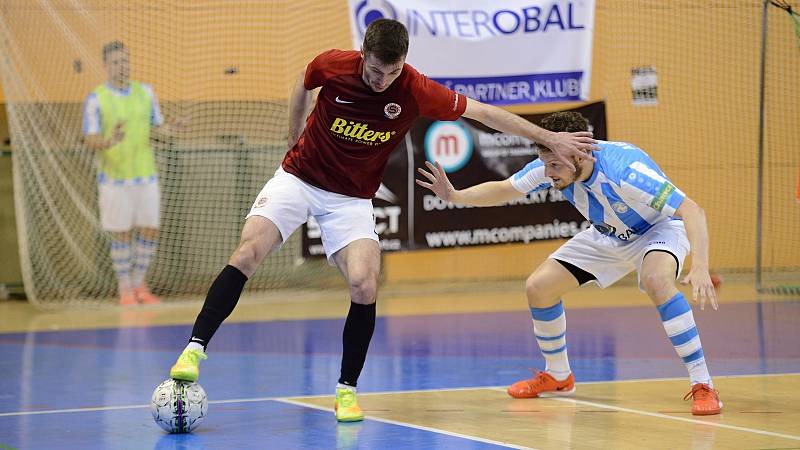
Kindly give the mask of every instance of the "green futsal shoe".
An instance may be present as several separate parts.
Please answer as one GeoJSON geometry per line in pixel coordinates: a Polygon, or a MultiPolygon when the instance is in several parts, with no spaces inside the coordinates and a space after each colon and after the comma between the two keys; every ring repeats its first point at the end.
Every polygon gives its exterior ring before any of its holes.
{"type": "Polygon", "coordinates": [[[355,391],[347,388],[336,388],[335,413],[337,421],[342,422],[354,422],[363,420],[364,415],[362,410],[358,404],[355,391]]]}
{"type": "Polygon", "coordinates": [[[197,381],[199,374],[199,364],[201,359],[206,361],[207,357],[201,350],[185,349],[181,354],[176,362],[172,367],[170,371],[170,377],[173,379],[193,382],[197,381]]]}

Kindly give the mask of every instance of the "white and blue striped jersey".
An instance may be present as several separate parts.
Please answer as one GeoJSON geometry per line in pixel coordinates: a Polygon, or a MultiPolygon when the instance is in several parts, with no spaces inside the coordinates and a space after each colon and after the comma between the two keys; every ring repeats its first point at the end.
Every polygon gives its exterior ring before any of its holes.
{"type": "MultiPolygon", "coordinates": [[[[644,151],[629,143],[597,141],[601,151],[593,153],[596,159],[591,177],[583,182],[575,182],[562,191],[564,195],[592,224],[599,232],[622,241],[632,241],[660,222],[678,219],[673,216],[685,197],[684,193],[673,185],[657,165],[644,151]]],[[[541,160],[536,159],[509,178],[514,188],[522,193],[526,193],[551,188],[552,180],[545,176],[545,168],[541,160]]]]}

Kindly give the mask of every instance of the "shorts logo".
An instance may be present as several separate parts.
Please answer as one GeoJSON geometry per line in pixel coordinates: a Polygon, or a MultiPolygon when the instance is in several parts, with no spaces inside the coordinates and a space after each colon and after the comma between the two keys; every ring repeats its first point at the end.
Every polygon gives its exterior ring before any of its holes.
{"type": "Polygon", "coordinates": [[[668,182],[663,183],[658,191],[651,201],[649,205],[654,209],[658,211],[662,211],[671,193],[676,190],[675,186],[668,182]]]}
{"type": "Polygon", "coordinates": [[[629,209],[629,207],[624,203],[620,202],[616,202],[611,205],[613,210],[618,213],[622,214],[626,213],[629,209]]]}
{"type": "Polygon", "coordinates": [[[387,103],[384,108],[384,113],[387,118],[392,119],[396,119],[400,115],[401,111],[401,106],[396,103],[387,103]]]}
{"type": "Polygon", "coordinates": [[[261,207],[265,205],[268,201],[268,197],[264,196],[266,197],[261,197],[257,199],[255,206],[257,207],[261,207]]]}

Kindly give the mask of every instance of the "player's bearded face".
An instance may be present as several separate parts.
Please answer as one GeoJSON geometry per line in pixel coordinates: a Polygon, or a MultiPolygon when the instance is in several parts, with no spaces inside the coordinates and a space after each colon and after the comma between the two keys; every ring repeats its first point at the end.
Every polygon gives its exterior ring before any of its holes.
{"type": "Polygon", "coordinates": [[[583,170],[580,164],[580,160],[573,158],[573,163],[576,169],[574,171],[558,159],[552,151],[540,149],[539,156],[545,167],[545,175],[553,180],[553,185],[556,189],[563,190],[572,184],[581,177],[583,170]]]}
{"type": "Polygon", "coordinates": [[[108,54],[105,65],[109,80],[116,83],[124,83],[128,81],[130,73],[128,52],[125,50],[117,50],[119,51],[114,51],[108,54]]]}
{"type": "Polygon", "coordinates": [[[364,61],[362,76],[363,81],[375,92],[384,92],[392,83],[396,78],[400,76],[405,60],[405,56],[395,63],[387,64],[371,54],[362,52],[362,57],[364,61]]]}

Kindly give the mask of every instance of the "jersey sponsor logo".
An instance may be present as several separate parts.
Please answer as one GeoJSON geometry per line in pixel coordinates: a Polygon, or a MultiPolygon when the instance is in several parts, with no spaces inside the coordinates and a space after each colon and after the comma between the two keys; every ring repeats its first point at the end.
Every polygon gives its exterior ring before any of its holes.
{"type": "Polygon", "coordinates": [[[672,192],[676,190],[675,186],[668,182],[664,182],[661,186],[651,201],[649,205],[654,209],[661,212],[672,192]]]}
{"type": "Polygon", "coordinates": [[[439,121],[432,124],[428,129],[426,133],[424,143],[426,159],[431,162],[439,162],[447,173],[451,173],[459,170],[463,167],[470,161],[473,150],[473,143],[471,133],[459,122],[443,121],[439,121]]]}
{"type": "Polygon", "coordinates": [[[592,223],[592,226],[600,233],[606,236],[612,237],[616,237],[622,241],[626,241],[630,239],[632,235],[636,234],[633,230],[627,229],[621,233],[617,234],[617,229],[612,225],[608,224],[604,222],[599,222],[595,223],[592,223]]]}
{"type": "Polygon", "coordinates": [[[384,108],[384,113],[387,118],[392,119],[396,119],[400,115],[401,111],[401,106],[396,103],[387,103],[384,108]]]}
{"type": "Polygon", "coordinates": [[[616,231],[616,228],[613,226],[604,222],[600,222],[598,223],[592,223],[592,226],[599,232],[604,235],[609,236],[613,235],[616,231]]]}
{"type": "Polygon", "coordinates": [[[346,104],[350,104],[354,103],[354,101],[350,101],[342,99],[341,100],[339,96],[336,96],[335,100],[337,103],[346,104]]]}
{"type": "Polygon", "coordinates": [[[611,205],[611,206],[614,211],[620,214],[622,214],[626,213],[629,209],[629,208],[625,203],[621,202],[616,202],[611,205]]]}
{"type": "Polygon", "coordinates": [[[258,208],[264,206],[268,201],[268,197],[265,196],[263,197],[258,198],[254,206],[258,208]]]}
{"type": "Polygon", "coordinates": [[[330,127],[330,131],[342,139],[367,145],[374,145],[387,142],[392,136],[396,134],[396,131],[378,131],[370,130],[368,123],[363,123],[345,120],[337,117],[330,127]]]}

